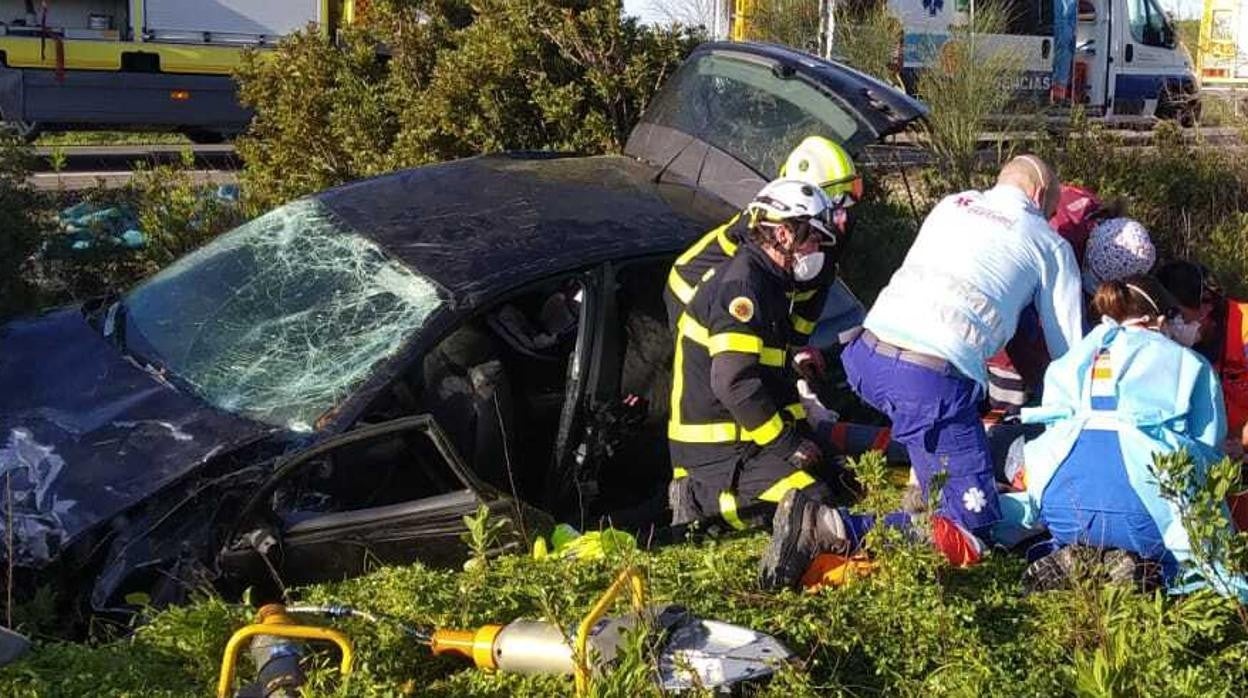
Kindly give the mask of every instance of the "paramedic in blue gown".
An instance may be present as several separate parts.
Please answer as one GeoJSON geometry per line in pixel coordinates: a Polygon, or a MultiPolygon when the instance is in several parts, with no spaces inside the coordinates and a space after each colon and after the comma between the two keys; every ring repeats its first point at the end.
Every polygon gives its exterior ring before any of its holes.
{"type": "MultiPolygon", "coordinates": [[[[1220,455],[1227,422],[1218,377],[1206,359],[1174,339],[1191,339],[1178,303],[1154,277],[1141,275],[1100,285],[1094,298],[1093,310],[1103,321],[1046,371],[1041,407],[1023,410],[1023,421],[1046,424],[1045,433],[1025,445],[1021,492],[1002,495],[1003,520],[994,534],[999,541],[1021,538],[1025,531],[1047,529],[1057,547],[1076,545],[1125,551],[1160,565],[1163,580],[1174,590],[1192,587],[1190,546],[1177,504],[1164,498],[1150,469],[1154,455],[1186,450],[1196,465],[1196,488],[1220,455]]],[[[1246,586],[1215,569],[1203,579],[1224,593],[1241,593],[1246,586]]]]}

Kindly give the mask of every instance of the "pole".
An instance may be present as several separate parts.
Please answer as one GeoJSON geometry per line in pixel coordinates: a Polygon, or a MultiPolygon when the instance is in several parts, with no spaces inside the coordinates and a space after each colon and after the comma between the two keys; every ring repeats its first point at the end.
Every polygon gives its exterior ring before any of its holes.
{"type": "Polygon", "coordinates": [[[825,59],[831,59],[833,55],[833,50],[835,43],[836,19],[835,15],[836,9],[836,0],[826,0],[821,3],[822,7],[822,21],[824,25],[824,42],[822,54],[825,59]]]}

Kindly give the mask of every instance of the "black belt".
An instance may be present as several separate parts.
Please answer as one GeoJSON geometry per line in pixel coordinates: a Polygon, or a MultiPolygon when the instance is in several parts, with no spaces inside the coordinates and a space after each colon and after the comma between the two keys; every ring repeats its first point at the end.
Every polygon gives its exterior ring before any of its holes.
{"type": "Polygon", "coordinates": [[[952,365],[947,360],[931,355],[913,351],[890,344],[880,339],[869,330],[863,329],[859,335],[862,341],[877,354],[890,358],[896,358],[901,361],[917,365],[937,371],[944,371],[952,365]]]}

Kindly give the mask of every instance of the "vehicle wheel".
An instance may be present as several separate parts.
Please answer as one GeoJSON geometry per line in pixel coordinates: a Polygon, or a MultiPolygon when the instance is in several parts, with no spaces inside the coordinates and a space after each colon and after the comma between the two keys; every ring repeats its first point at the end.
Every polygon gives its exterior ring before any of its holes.
{"type": "Polygon", "coordinates": [[[213,144],[219,144],[226,141],[226,135],[218,131],[205,130],[201,129],[191,129],[184,132],[185,134],[192,143],[204,145],[213,144]]]}
{"type": "Polygon", "coordinates": [[[1187,128],[1195,126],[1199,120],[1200,110],[1200,103],[1198,95],[1184,92],[1175,88],[1167,88],[1161,93],[1155,114],[1159,119],[1176,121],[1181,126],[1187,128]]]}

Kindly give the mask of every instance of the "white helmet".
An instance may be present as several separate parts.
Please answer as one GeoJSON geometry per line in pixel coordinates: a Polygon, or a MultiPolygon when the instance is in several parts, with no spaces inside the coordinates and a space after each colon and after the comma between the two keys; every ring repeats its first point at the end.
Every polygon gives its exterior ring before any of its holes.
{"type": "Polygon", "coordinates": [[[746,208],[752,225],[771,223],[775,224],[789,221],[809,223],[812,228],[833,241],[836,237],[832,223],[833,203],[820,187],[800,179],[782,178],[770,182],[762,188],[746,208]]]}

